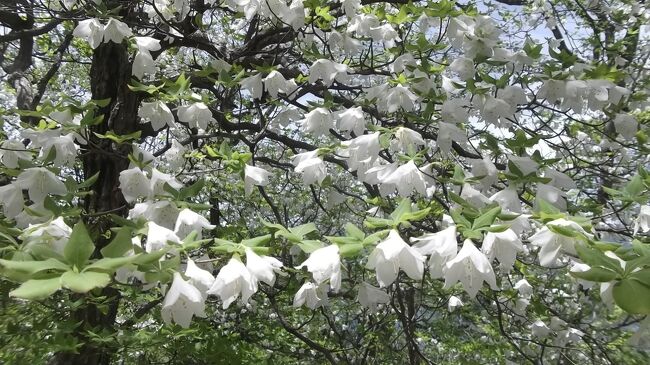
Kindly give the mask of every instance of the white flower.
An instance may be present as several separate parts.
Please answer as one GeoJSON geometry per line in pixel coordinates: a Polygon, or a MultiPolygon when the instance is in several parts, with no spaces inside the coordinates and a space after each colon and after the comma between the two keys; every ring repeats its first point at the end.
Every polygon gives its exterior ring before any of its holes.
{"type": "Polygon", "coordinates": [[[543,321],[539,320],[537,320],[531,324],[531,329],[532,333],[535,337],[542,338],[543,338],[549,335],[551,331],[548,327],[543,321]]]}
{"type": "Polygon", "coordinates": [[[145,247],[145,251],[150,253],[151,252],[157,251],[167,246],[168,242],[171,242],[179,244],[181,241],[179,237],[172,231],[153,222],[148,222],[147,241],[145,247]]]}
{"type": "Polygon", "coordinates": [[[205,300],[199,290],[194,286],[183,279],[180,273],[175,272],[172,284],[166,295],[162,305],[161,313],[163,320],[167,323],[174,322],[184,328],[188,328],[191,322],[192,316],[205,317],[205,300]]]}
{"type": "Polygon", "coordinates": [[[114,18],[110,18],[105,27],[103,36],[105,42],[111,41],[118,44],[122,43],[122,42],[125,37],[129,37],[133,35],[131,30],[128,25],[114,18]]]}
{"type": "Polygon", "coordinates": [[[175,127],[174,117],[171,111],[164,102],[158,100],[153,102],[142,102],[142,103],[138,111],[138,115],[144,123],[148,122],[151,123],[152,128],[157,131],[161,129],[166,125],[170,127],[175,127]]]}
{"type": "Polygon", "coordinates": [[[458,74],[461,79],[464,80],[472,79],[475,73],[474,64],[473,60],[465,57],[457,57],[449,66],[450,70],[458,74]]]}
{"type": "Polygon", "coordinates": [[[202,269],[197,266],[193,260],[189,259],[187,261],[187,266],[185,272],[185,276],[189,278],[189,282],[200,291],[203,297],[207,296],[206,292],[213,284],[215,279],[209,271],[202,269]]]}
{"type": "Polygon", "coordinates": [[[251,274],[243,263],[237,259],[231,258],[229,261],[219,272],[214,283],[207,293],[213,295],[218,295],[223,303],[223,309],[227,309],[241,294],[242,303],[246,303],[249,299],[258,289],[256,280],[251,274]]]}
{"type": "Polygon", "coordinates": [[[514,289],[518,291],[520,295],[524,297],[528,297],[532,296],[533,292],[533,288],[526,279],[520,279],[513,287],[514,289]]]}
{"type": "Polygon", "coordinates": [[[624,138],[628,140],[633,139],[637,131],[638,127],[638,123],[635,117],[629,114],[617,114],[613,121],[615,128],[616,132],[620,134],[624,138]]]}
{"type": "Polygon", "coordinates": [[[79,22],[73,33],[74,36],[79,37],[87,41],[91,47],[91,48],[95,49],[101,44],[104,37],[104,26],[96,17],[91,19],[87,19],[79,22]]]}
{"type": "Polygon", "coordinates": [[[326,167],[323,160],[318,155],[318,150],[314,150],[295,155],[292,159],[292,163],[295,167],[295,171],[302,174],[304,184],[308,185],[316,182],[320,185],[327,175],[326,167]]]}
{"type": "Polygon", "coordinates": [[[389,90],[387,95],[383,97],[385,97],[385,105],[379,105],[380,109],[386,110],[389,114],[395,112],[401,108],[402,109],[407,112],[413,111],[416,105],[415,103],[419,98],[414,94],[406,87],[401,85],[397,85],[389,90]]]}
{"type": "Polygon", "coordinates": [[[447,155],[450,151],[452,146],[452,142],[455,141],[459,143],[464,143],[467,139],[467,135],[465,131],[464,131],[454,124],[450,123],[440,122],[438,124],[439,129],[437,138],[436,143],[442,154],[447,155]]]}
{"type": "Polygon", "coordinates": [[[363,167],[370,166],[377,158],[381,148],[380,139],[380,131],[368,134],[362,135],[342,143],[343,146],[347,148],[347,154],[348,166],[351,171],[357,170],[363,167]]]}
{"type": "Polygon", "coordinates": [[[199,214],[187,208],[181,210],[178,215],[174,229],[174,231],[178,237],[185,237],[191,233],[195,231],[197,232],[197,239],[201,239],[203,229],[212,230],[217,226],[211,224],[206,218],[199,214]]]}
{"type": "Polygon", "coordinates": [[[418,168],[412,160],[400,166],[394,171],[383,179],[382,183],[394,185],[397,186],[398,194],[403,197],[408,197],[414,190],[423,195],[426,195],[427,183],[425,175],[418,168]]]}
{"type": "Polygon", "coordinates": [[[263,94],[263,86],[262,75],[258,73],[258,74],[253,75],[245,78],[240,81],[240,85],[245,89],[249,91],[253,99],[260,99],[263,94]]]}
{"type": "Polygon", "coordinates": [[[327,109],[319,107],[312,110],[306,114],[304,119],[298,122],[301,124],[301,129],[306,133],[311,133],[315,136],[320,136],[329,134],[329,130],[334,127],[334,121],[331,113],[327,109]]]}
{"type": "Polygon", "coordinates": [[[35,225],[30,225],[23,233],[20,238],[22,238],[24,243],[29,247],[37,243],[42,243],[48,246],[56,252],[62,254],[72,232],[72,230],[64,221],[62,217],[59,217],[46,223],[35,225]]]}
{"type": "Polygon", "coordinates": [[[179,212],[179,210],[174,203],[167,200],[152,201],[148,200],[141,203],[137,203],[129,212],[128,219],[134,219],[143,218],[148,221],[152,221],[168,229],[173,229],[175,225],[179,212]]]}
{"type": "Polygon", "coordinates": [[[369,309],[370,312],[372,313],[376,312],[378,304],[387,304],[390,300],[390,296],[384,291],[375,287],[368,283],[362,282],[359,288],[358,292],[357,299],[361,305],[369,309]]]}
{"type": "Polygon", "coordinates": [[[404,127],[398,127],[394,132],[395,139],[392,144],[392,147],[396,150],[401,151],[405,153],[413,153],[417,151],[417,147],[425,145],[425,142],[420,133],[408,128],[404,127]]]}
{"type": "Polygon", "coordinates": [[[316,284],[322,284],[324,281],[329,279],[329,284],[333,292],[339,292],[341,284],[341,267],[339,249],[337,245],[330,245],[313,251],[310,255],[309,258],[300,265],[295,268],[299,269],[305,266],[310,273],[311,273],[316,284]]]}
{"type": "Polygon", "coordinates": [[[567,207],[567,203],[565,198],[566,194],[561,190],[551,185],[545,184],[537,184],[537,190],[533,206],[533,210],[540,210],[540,201],[543,200],[551,204],[557,208],[562,211],[566,211],[567,207]]]}
{"type": "Polygon", "coordinates": [[[261,168],[254,166],[246,165],[244,169],[244,189],[247,196],[251,194],[254,185],[261,186],[266,186],[269,182],[269,177],[271,174],[267,171],[261,168]]]}
{"type": "Polygon", "coordinates": [[[134,37],[137,46],[140,51],[145,51],[149,52],[153,51],[157,51],[161,49],[160,41],[159,40],[152,37],[144,36],[136,36],[138,37],[134,37]]]}
{"type": "Polygon", "coordinates": [[[150,197],[152,198],[158,195],[168,195],[164,188],[165,184],[167,184],[173,188],[177,190],[183,187],[183,184],[177,181],[172,175],[164,173],[160,171],[153,167],[151,171],[150,188],[150,197]]]}
{"type": "Polygon", "coordinates": [[[366,268],[371,269],[375,269],[377,280],[381,287],[386,287],[392,284],[397,278],[400,267],[412,280],[420,280],[423,274],[425,257],[416,250],[408,245],[400,236],[397,231],[391,230],[386,239],[379,243],[369,256],[366,268]]]}
{"type": "Polygon", "coordinates": [[[132,68],[132,75],[141,80],[145,74],[153,74],[156,72],[156,68],[155,63],[151,55],[148,51],[138,51],[135,56],[133,61],[132,68]]]}
{"type": "Polygon", "coordinates": [[[125,200],[130,203],[138,199],[138,197],[146,197],[151,195],[150,181],[144,172],[138,167],[133,167],[133,168],[121,171],[119,176],[120,188],[125,200]]]}
{"type": "Polygon", "coordinates": [[[338,127],[340,131],[350,132],[354,133],[357,137],[362,136],[365,129],[365,120],[363,112],[361,107],[354,107],[337,112],[336,114],[338,118],[338,127]]]}
{"type": "Polygon", "coordinates": [[[206,130],[210,121],[214,121],[212,114],[209,108],[204,103],[200,102],[196,102],[188,106],[180,106],[178,109],[178,117],[181,122],[188,124],[190,128],[194,128],[206,130]]]}
{"type": "Polygon", "coordinates": [[[635,221],[634,226],[634,234],[636,235],[639,230],[644,233],[650,231],[650,204],[641,206],[639,214],[635,221]]]}
{"type": "Polygon", "coordinates": [[[499,260],[501,268],[506,271],[510,271],[516,259],[517,252],[523,251],[523,246],[521,241],[515,232],[511,229],[507,229],[502,232],[487,232],[482,245],[482,250],[486,255],[491,263],[495,258],[499,260]]]}
{"type": "Polygon", "coordinates": [[[432,234],[427,234],[417,238],[411,238],[411,242],[416,242],[412,247],[423,255],[430,255],[428,263],[430,274],[432,278],[442,278],[443,276],[446,263],[457,255],[457,248],[458,244],[456,236],[456,226],[452,225],[443,230],[432,234]]]}
{"type": "Polygon", "coordinates": [[[463,303],[460,298],[459,298],[455,296],[451,296],[448,301],[448,310],[450,313],[455,311],[457,309],[456,308],[464,306],[463,305],[463,303]]]}
{"type": "Polygon", "coordinates": [[[3,212],[6,217],[10,218],[14,218],[20,214],[23,210],[24,204],[24,199],[22,189],[16,183],[12,183],[0,187],[0,202],[3,206],[3,212]]]}
{"type": "Polygon", "coordinates": [[[504,212],[521,213],[521,203],[519,197],[515,188],[509,186],[490,197],[490,200],[498,203],[504,212]]]}
{"type": "Polygon", "coordinates": [[[552,231],[548,226],[556,226],[563,230],[573,231],[578,234],[588,235],[581,226],[575,222],[560,218],[547,223],[545,227],[529,238],[530,243],[541,248],[538,255],[541,266],[548,267],[553,265],[559,255],[561,250],[572,255],[576,255],[575,246],[576,242],[578,242],[578,238],[574,236],[568,236],[552,231]]]}
{"type": "Polygon", "coordinates": [[[470,160],[472,165],[472,175],[476,177],[482,177],[480,180],[484,191],[490,188],[498,179],[498,171],[496,167],[493,162],[486,157],[482,159],[474,159],[470,160]]]}
{"type": "Polygon", "coordinates": [[[327,289],[328,287],[326,283],[322,284],[319,286],[311,282],[305,282],[294,296],[293,306],[296,308],[300,307],[304,305],[311,309],[315,309],[322,306],[326,306],[328,302],[327,293],[327,289]]]}
{"type": "Polygon", "coordinates": [[[291,82],[287,81],[281,73],[275,70],[269,73],[263,80],[264,86],[267,91],[272,98],[277,98],[279,92],[280,93],[289,94],[295,90],[292,85],[291,82]]]}
{"type": "Polygon", "coordinates": [[[37,204],[43,204],[45,197],[49,194],[60,195],[64,195],[67,193],[67,189],[64,183],[59,180],[54,173],[43,167],[32,167],[34,168],[29,168],[20,173],[14,183],[22,189],[24,190],[28,190],[28,194],[31,201],[37,204]]]}
{"type": "Polygon", "coordinates": [[[331,86],[334,80],[344,84],[347,80],[347,73],[348,69],[347,65],[337,63],[327,59],[318,59],[311,65],[309,73],[309,83],[314,83],[319,80],[322,80],[324,85],[331,86]]]}
{"type": "Polygon", "coordinates": [[[0,150],[0,162],[9,168],[15,169],[19,167],[18,161],[22,160],[27,161],[31,160],[31,154],[25,150],[25,146],[19,141],[11,140],[7,140],[2,142],[0,150]]]}
{"type": "Polygon", "coordinates": [[[445,280],[444,288],[449,289],[460,280],[465,291],[473,298],[474,298],[482,286],[484,281],[489,284],[492,289],[497,290],[498,288],[495,275],[488,259],[485,255],[476,248],[471,240],[467,239],[456,257],[446,263],[445,280]]]}
{"type": "Polygon", "coordinates": [[[274,285],[276,278],[276,272],[279,272],[283,265],[280,261],[273,257],[267,256],[259,256],[251,248],[246,248],[246,267],[254,278],[271,286],[274,285]]]}

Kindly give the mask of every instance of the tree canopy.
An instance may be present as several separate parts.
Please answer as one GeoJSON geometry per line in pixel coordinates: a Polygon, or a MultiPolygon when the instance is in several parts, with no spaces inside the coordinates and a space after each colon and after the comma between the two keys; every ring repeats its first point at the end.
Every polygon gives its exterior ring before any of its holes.
{"type": "Polygon", "coordinates": [[[645,0],[497,0],[493,1],[345,0],[56,0],[0,0],[0,207],[0,290],[2,294],[0,362],[10,364],[232,364],[236,363],[429,364],[647,364],[650,360],[650,28],[650,10],[645,0]]]}

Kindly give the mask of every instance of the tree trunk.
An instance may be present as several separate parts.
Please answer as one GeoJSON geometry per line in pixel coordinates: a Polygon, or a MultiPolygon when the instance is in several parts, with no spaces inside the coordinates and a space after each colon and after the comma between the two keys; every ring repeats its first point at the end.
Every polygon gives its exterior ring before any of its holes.
{"type": "MultiPolygon", "coordinates": [[[[127,85],[131,76],[131,69],[126,45],[109,42],[99,46],[94,53],[90,74],[92,98],[97,100],[110,98],[110,103],[99,111],[104,117],[103,122],[90,128],[89,142],[85,147],[83,161],[84,177],[88,178],[99,172],[99,176],[92,189],[92,194],[85,200],[85,211],[93,216],[86,223],[89,229],[97,238],[94,256],[99,258],[99,250],[109,243],[102,234],[108,231],[113,225],[109,216],[103,212],[126,216],[129,209],[119,188],[119,173],[129,167],[128,154],[132,151],[129,144],[118,145],[110,140],[98,138],[94,133],[103,134],[110,130],[119,135],[132,133],[138,129],[137,113],[139,102],[138,95],[130,91],[127,85]]],[[[82,365],[109,365],[114,349],[92,343],[85,335],[87,330],[91,330],[95,333],[115,332],[114,325],[120,301],[120,292],[112,288],[104,288],[101,295],[107,297],[108,309],[103,312],[94,304],[88,304],[71,314],[78,326],[76,335],[83,345],[77,353],[58,353],[51,359],[50,364],[82,365]]]]}

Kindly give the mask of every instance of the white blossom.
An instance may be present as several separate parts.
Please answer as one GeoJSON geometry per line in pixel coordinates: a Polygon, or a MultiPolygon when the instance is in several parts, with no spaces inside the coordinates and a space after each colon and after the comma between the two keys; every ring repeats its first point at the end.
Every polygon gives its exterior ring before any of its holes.
{"type": "Polygon", "coordinates": [[[341,282],[341,267],[339,249],[337,245],[330,245],[325,247],[317,249],[310,254],[309,258],[300,265],[295,268],[299,269],[305,266],[310,273],[311,273],[316,284],[321,285],[324,281],[329,279],[329,285],[332,291],[336,293],[340,290],[341,282]]]}
{"type": "Polygon", "coordinates": [[[386,239],[380,242],[370,254],[366,267],[369,269],[375,269],[377,280],[381,287],[386,287],[391,285],[397,278],[400,268],[413,280],[420,280],[423,274],[425,257],[416,250],[408,245],[400,236],[397,231],[391,230],[386,239]]]}
{"type": "Polygon", "coordinates": [[[359,287],[357,299],[361,305],[369,309],[370,313],[376,312],[378,304],[387,304],[390,300],[390,296],[384,291],[378,288],[377,288],[366,282],[362,282],[359,287]]]}
{"type": "Polygon", "coordinates": [[[473,299],[481,288],[484,281],[494,290],[498,289],[494,272],[487,257],[477,249],[471,240],[467,239],[456,257],[446,263],[445,278],[445,283],[444,288],[449,289],[460,280],[465,290],[473,299]]]}
{"type": "Polygon", "coordinates": [[[28,195],[31,201],[37,204],[43,204],[45,197],[50,194],[59,195],[63,195],[67,194],[67,189],[64,183],[58,179],[54,173],[43,167],[34,167],[23,170],[18,176],[14,183],[19,186],[24,190],[28,190],[28,195]]]}
{"type": "Polygon", "coordinates": [[[246,267],[254,278],[271,286],[274,285],[276,278],[276,272],[279,272],[283,264],[278,259],[268,256],[259,256],[251,248],[246,248],[246,267]]]}
{"type": "Polygon", "coordinates": [[[246,303],[249,299],[258,289],[257,282],[243,263],[237,259],[231,258],[227,264],[219,271],[214,283],[207,293],[211,295],[215,295],[219,296],[223,304],[223,309],[227,309],[241,294],[241,302],[246,303]]]}
{"type": "Polygon", "coordinates": [[[447,262],[452,259],[457,255],[458,245],[456,234],[456,225],[451,225],[443,230],[432,234],[426,234],[420,237],[415,238],[411,238],[411,242],[416,242],[412,247],[423,255],[429,255],[428,265],[431,277],[435,279],[443,277],[445,267],[447,262]]]}
{"type": "Polygon", "coordinates": [[[176,272],[174,275],[172,284],[166,295],[162,305],[161,313],[163,320],[167,323],[174,322],[184,328],[189,328],[193,316],[201,317],[205,317],[205,300],[199,290],[193,285],[183,279],[180,273],[176,272]]]}
{"type": "Polygon", "coordinates": [[[269,178],[271,174],[267,171],[261,168],[254,166],[246,165],[244,169],[244,189],[247,196],[251,194],[254,186],[266,186],[269,182],[269,178]]]}

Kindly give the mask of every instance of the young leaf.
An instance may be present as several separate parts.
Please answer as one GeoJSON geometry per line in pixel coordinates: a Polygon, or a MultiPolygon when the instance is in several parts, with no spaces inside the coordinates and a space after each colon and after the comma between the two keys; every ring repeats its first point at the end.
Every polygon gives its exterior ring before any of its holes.
{"type": "Polygon", "coordinates": [[[70,265],[75,266],[78,268],[82,268],[93,252],[95,247],[90,236],[89,235],[83,222],[78,222],[73,228],[71,235],[64,249],[64,256],[70,265]]]}

